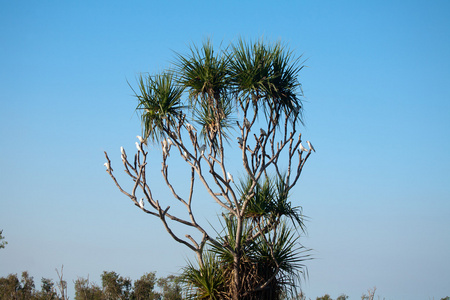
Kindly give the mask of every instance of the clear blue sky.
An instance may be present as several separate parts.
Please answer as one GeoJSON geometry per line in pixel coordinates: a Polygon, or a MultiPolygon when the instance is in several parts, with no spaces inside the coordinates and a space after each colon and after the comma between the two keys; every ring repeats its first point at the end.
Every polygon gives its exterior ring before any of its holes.
{"type": "MultiPolygon", "coordinates": [[[[312,299],[328,292],[334,299],[343,292],[355,300],[375,285],[379,296],[389,299],[439,299],[450,294],[450,1],[84,1],[2,1],[0,6],[0,226],[9,244],[0,251],[0,276],[29,270],[38,285],[41,277],[57,278],[54,269],[64,265],[64,273],[73,292],[72,281],[81,275],[99,283],[102,270],[112,270],[135,279],[149,271],[157,271],[158,277],[176,273],[193,254],[169,238],[158,220],[144,215],[116,190],[103,166],[105,149],[118,163],[120,146],[133,151],[136,134],[140,133],[140,120],[133,114],[136,103],[126,80],[133,84],[139,72],[157,72],[168,66],[174,51],[185,52],[189,43],[197,43],[210,36],[216,44],[235,41],[239,36],[255,39],[262,36],[272,40],[280,39],[308,59],[301,78],[306,98],[305,106],[306,126],[302,131],[305,138],[312,141],[318,151],[310,159],[292,196],[310,218],[307,237],[302,239],[305,246],[313,249],[315,260],[308,262],[309,279],[303,283],[304,293],[312,299]]],[[[215,213],[205,212],[204,220],[215,213]]],[[[159,164],[156,158],[155,167],[158,175],[159,164]]]]}

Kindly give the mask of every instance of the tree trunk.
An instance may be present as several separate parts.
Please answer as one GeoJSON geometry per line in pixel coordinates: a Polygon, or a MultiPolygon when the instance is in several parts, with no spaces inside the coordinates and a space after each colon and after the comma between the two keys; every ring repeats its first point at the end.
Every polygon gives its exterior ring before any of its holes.
{"type": "Polygon", "coordinates": [[[235,257],[234,258],[234,277],[232,293],[233,293],[232,298],[234,300],[240,300],[241,298],[240,296],[241,292],[241,288],[240,283],[241,279],[240,269],[240,251],[238,250],[235,257]]]}

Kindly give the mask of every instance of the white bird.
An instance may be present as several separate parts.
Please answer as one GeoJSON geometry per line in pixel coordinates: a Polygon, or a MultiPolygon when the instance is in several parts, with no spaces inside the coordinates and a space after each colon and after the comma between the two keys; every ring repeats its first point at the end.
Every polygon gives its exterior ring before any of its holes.
{"type": "Polygon", "coordinates": [[[137,137],[140,142],[141,143],[145,144],[146,142],[142,137],[138,135],[137,137]]]}
{"type": "Polygon", "coordinates": [[[142,197],[139,202],[139,206],[141,207],[142,210],[144,207],[144,200],[142,197]]]}
{"type": "Polygon", "coordinates": [[[228,171],[227,174],[228,180],[234,183],[234,181],[232,176],[228,171]]]}
{"type": "Polygon", "coordinates": [[[206,145],[204,144],[198,149],[200,150],[200,154],[203,155],[206,149],[206,145]]]}
{"type": "Polygon", "coordinates": [[[170,151],[170,145],[169,147],[168,143],[164,138],[162,141],[162,147],[163,153],[166,157],[168,154],[169,149],[170,151]]]}
{"type": "Polygon", "coordinates": [[[194,127],[189,123],[186,123],[186,128],[189,132],[193,130],[196,131],[194,127]]]}
{"type": "Polygon", "coordinates": [[[165,156],[170,156],[170,143],[169,143],[165,140],[163,140],[163,152],[165,156]]]}
{"type": "Polygon", "coordinates": [[[105,168],[106,166],[107,172],[110,168],[110,166],[108,162],[104,163],[105,168]]]}
{"type": "Polygon", "coordinates": [[[143,152],[143,151],[139,143],[138,142],[134,143],[136,144],[136,147],[138,151],[143,152]]]}
{"type": "Polygon", "coordinates": [[[300,143],[300,147],[299,145],[301,151],[307,152],[308,150],[301,144],[303,143],[300,143]]]}
{"type": "Polygon", "coordinates": [[[168,138],[167,141],[167,151],[169,152],[171,148],[172,144],[173,146],[174,144],[171,139],[168,138]]]}
{"type": "Polygon", "coordinates": [[[125,161],[127,157],[125,151],[123,147],[119,148],[121,149],[121,155],[122,161],[125,161]]]}
{"type": "Polygon", "coordinates": [[[268,135],[267,134],[261,127],[260,131],[262,136],[268,135]]]}
{"type": "Polygon", "coordinates": [[[186,161],[190,159],[189,158],[188,155],[186,151],[183,152],[183,157],[186,161]]]}
{"type": "Polygon", "coordinates": [[[308,140],[307,143],[310,149],[311,150],[315,152],[316,152],[314,148],[310,142],[308,140]]]}

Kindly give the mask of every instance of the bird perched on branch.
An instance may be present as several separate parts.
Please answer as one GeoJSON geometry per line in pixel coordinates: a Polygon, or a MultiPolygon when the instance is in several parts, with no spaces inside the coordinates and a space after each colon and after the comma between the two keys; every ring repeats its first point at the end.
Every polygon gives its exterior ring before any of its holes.
{"type": "Polygon", "coordinates": [[[123,147],[120,148],[121,152],[121,155],[122,161],[125,161],[127,157],[125,151],[123,147]]]}
{"type": "Polygon", "coordinates": [[[190,123],[186,123],[186,129],[190,132],[194,130],[195,132],[196,130],[190,123]]]}
{"type": "Polygon", "coordinates": [[[170,144],[168,144],[167,140],[163,139],[162,142],[162,148],[164,156],[170,156],[169,152],[170,150],[170,146],[171,148],[170,144]]]}
{"type": "Polygon", "coordinates": [[[311,152],[311,150],[315,152],[316,152],[314,148],[310,142],[308,140],[307,143],[310,149],[311,152]]]}
{"type": "Polygon", "coordinates": [[[144,200],[142,197],[139,202],[139,205],[142,210],[144,207],[144,200]]]}
{"type": "Polygon", "coordinates": [[[146,139],[144,139],[140,136],[138,135],[137,137],[140,143],[147,145],[145,144],[147,144],[146,139]]]}
{"type": "Polygon", "coordinates": [[[206,145],[204,143],[199,149],[201,155],[203,155],[206,149],[206,145]]]}
{"type": "Polygon", "coordinates": [[[106,171],[111,171],[109,170],[113,171],[112,170],[110,166],[110,164],[111,163],[108,162],[104,163],[105,168],[106,166],[106,171]]]}
{"type": "Polygon", "coordinates": [[[308,151],[302,144],[301,142],[299,146],[301,151],[308,152],[308,151]]]}
{"type": "Polygon", "coordinates": [[[234,183],[233,177],[228,171],[227,174],[228,180],[234,183]]]}
{"type": "Polygon", "coordinates": [[[138,151],[143,152],[143,151],[139,143],[138,142],[134,143],[136,144],[136,147],[138,151]]]}
{"type": "Polygon", "coordinates": [[[189,157],[186,151],[184,151],[182,156],[186,161],[189,160],[189,157]]]}

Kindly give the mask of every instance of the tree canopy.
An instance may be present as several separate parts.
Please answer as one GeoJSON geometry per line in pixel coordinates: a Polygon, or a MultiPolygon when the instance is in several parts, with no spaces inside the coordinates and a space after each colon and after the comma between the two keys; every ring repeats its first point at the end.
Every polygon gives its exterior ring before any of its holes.
{"type": "Polygon", "coordinates": [[[281,42],[271,43],[261,39],[254,42],[242,40],[217,51],[208,39],[200,46],[192,45],[186,55],[177,53],[171,67],[156,75],[140,75],[134,92],[138,102],[136,110],[141,119],[142,135],[136,143],[137,153],[130,158],[122,147],[121,156],[125,172],[133,182],[133,188],[127,191],[114,175],[109,155],[105,152],[107,171],[120,191],[144,212],[160,219],[168,233],[176,241],[186,246],[197,254],[197,263],[189,263],[185,269],[183,279],[192,289],[192,297],[208,299],[279,299],[290,288],[295,288],[304,268],[303,261],[309,257],[299,240],[299,234],[305,229],[301,206],[294,206],[289,199],[291,191],[298,181],[306,161],[315,150],[308,140],[306,148],[302,143],[302,135],[298,131],[303,122],[302,90],[299,75],[304,66],[302,59],[281,42]],[[222,227],[210,234],[196,219],[192,204],[196,201],[194,191],[199,185],[203,186],[218,206],[222,227]],[[157,199],[154,186],[146,171],[148,151],[161,148],[162,176],[175,201],[166,199],[157,199]],[[181,192],[169,173],[174,152],[181,157],[190,171],[188,196],[181,192]],[[234,152],[241,160],[240,178],[232,171],[226,158],[234,152]],[[199,235],[182,234],[173,230],[173,222],[197,231],[199,235]],[[171,211],[170,206],[178,203],[186,209],[188,218],[171,211]]]}

